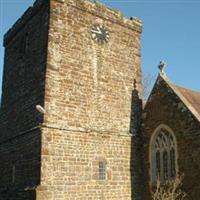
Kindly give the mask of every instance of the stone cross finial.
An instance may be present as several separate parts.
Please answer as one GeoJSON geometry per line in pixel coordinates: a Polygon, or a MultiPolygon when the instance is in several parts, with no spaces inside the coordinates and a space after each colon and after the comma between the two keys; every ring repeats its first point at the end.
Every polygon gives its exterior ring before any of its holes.
{"type": "Polygon", "coordinates": [[[164,73],[164,68],[166,67],[166,63],[165,62],[161,60],[158,66],[159,69],[161,73],[164,73]]]}

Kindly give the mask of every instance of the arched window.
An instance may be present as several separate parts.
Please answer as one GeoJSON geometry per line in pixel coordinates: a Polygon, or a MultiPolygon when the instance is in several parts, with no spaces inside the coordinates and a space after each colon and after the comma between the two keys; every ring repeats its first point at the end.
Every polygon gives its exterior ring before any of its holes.
{"type": "Polygon", "coordinates": [[[159,178],[161,182],[176,178],[175,177],[177,172],[177,148],[176,139],[171,129],[164,125],[160,125],[156,130],[152,136],[150,146],[150,155],[151,175],[151,182],[156,182],[159,178]]]}

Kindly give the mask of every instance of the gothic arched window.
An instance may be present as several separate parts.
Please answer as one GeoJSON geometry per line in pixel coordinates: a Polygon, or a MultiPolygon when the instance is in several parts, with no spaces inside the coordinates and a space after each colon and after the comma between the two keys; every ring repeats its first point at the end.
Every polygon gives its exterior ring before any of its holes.
{"type": "Polygon", "coordinates": [[[160,180],[161,181],[165,181],[170,179],[174,179],[177,173],[177,148],[176,139],[172,131],[166,126],[162,125],[157,128],[153,135],[151,139],[150,150],[150,154],[151,174],[151,178],[152,182],[156,182],[159,178],[160,180]]]}

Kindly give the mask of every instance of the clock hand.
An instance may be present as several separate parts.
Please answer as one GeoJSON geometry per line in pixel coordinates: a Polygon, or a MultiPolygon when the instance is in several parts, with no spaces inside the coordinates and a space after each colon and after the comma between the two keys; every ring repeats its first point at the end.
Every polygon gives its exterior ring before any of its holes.
{"type": "Polygon", "coordinates": [[[102,33],[103,32],[99,31],[92,30],[93,33],[102,34],[102,33]]]}
{"type": "Polygon", "coordinates": [[[98,31],[101,32],[100,28],[101,27],[97,26],[98,31]]]}

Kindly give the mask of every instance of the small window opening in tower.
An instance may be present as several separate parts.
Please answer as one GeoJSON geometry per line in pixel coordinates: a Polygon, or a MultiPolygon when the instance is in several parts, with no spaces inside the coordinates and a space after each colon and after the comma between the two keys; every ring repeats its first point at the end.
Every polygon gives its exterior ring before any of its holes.
{"type": "Polygon", "coordinates": [[[22,37],[21,42],[20,46],[21,44],[20,51],[21,56],[23,56],[27,53],[28,49],[28,33],[27,33],[23,36],[22,37]]]}
{"type": "Polygon", "coordinates": [[[100,161],[99,164],[99,179],[101,180],[105,180],[106,178],[106,165],[105,161],[100,161]]]}
{"type": "Polygon", "coordinates": [[[12,167],[12,182],[14,185],[15,181],[16,169],[16,168],[15,164],[13,164],[12,167]]]}

